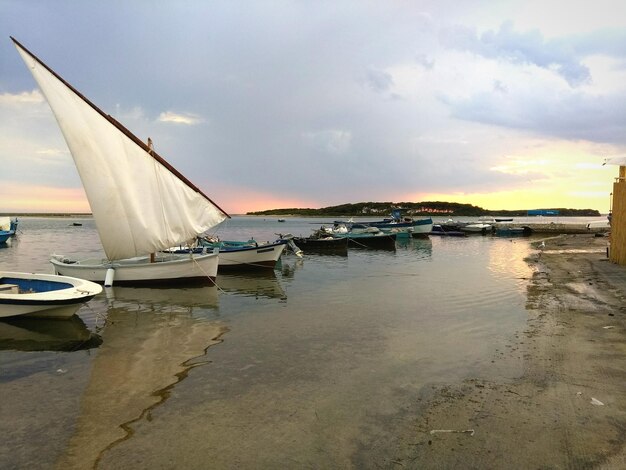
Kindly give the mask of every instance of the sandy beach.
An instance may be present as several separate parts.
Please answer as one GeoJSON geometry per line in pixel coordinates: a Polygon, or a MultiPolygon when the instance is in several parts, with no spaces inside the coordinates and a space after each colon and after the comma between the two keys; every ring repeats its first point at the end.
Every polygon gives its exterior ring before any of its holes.
{"type": "MultiPolygon", "coordinates": [[[[509,382],[495,382],[473,377],[460,384],[438,386],[420,400],[423,413],[416,421],[411,434],[404,436],[397,456],[389,463],[408,468],[508,468],[585,468],[626,469],[625,439],[626,435],[626,268],[610,263],[606,256],[607,238],[590,235],[563,235],[544,240],[545,246],[527,260],[535,269],[528,288],[527,327],[500,356],[515,355],[523,358],[524,371],[522,376],[509,382]]],[[[494,357],[494,363],[502,359],[494,357]]]]}

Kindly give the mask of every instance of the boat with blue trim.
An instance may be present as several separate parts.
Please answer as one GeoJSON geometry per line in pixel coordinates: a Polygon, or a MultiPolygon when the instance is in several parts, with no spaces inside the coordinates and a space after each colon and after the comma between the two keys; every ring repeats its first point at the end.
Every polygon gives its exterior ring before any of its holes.
{"type": "Polygon", "coordinates": [[[0,271],[0,318],[26,315],[51,318],[69,318],[86,302],[102,291],[102,287],[92,282],[72,277],[47,274],[38,274],[0,271]]]}
{"type": "Polygon", "coordinates": [[[198,237],[194,247],[183,247],[171,248],[165,252],[178,254],[191,252],[197,254],[218,251],[218,271],[231,270],[243,270],[274,269],[288,242],[289,241],[280,239],[273,242],[258,242],[253,239],[246,241],[225,241],[214,238],[198,237]]]}

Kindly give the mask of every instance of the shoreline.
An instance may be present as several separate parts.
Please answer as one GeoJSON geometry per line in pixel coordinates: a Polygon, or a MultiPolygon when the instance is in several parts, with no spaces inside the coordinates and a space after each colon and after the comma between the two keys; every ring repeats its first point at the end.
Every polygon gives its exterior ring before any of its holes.
{"type": "Polygon", "coordinates": [[[49,218],[83,218],[87,217],[92,218],[94,214],[88,213],[0,213],[0,217],[19,217],[17,218],[26,217],[49,218]]]}
{"type": "Polygon", "coordinates": [[[407,435],[403,436],[391,463],[411,468],[626,468],[626,267],[615,265],[606,258],[606,238],[586,235],[565,235],[544,239],[545,247],[525,260],[535,269],[527,289],[527,322],[524,330],[515,334],[510,348],[492,363],[512,356],[521,357],[524,372],[515,379],[487,380],[481,377],[469,377],[461,383],[434,386],[419,399],[421,412],[407,435]]]}

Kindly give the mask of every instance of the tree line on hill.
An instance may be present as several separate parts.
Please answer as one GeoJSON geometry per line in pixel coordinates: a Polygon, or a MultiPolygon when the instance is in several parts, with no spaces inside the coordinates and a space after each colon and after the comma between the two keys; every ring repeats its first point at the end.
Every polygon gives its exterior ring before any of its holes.
{"type": "MultiPolygon", "coordinates": [[[[389,202],[365,202],[344,204],[316,209],[308,208],[290,208],[274,209],[252,212],[248,212],[247,215],[289,215],[325,217],[348,216],[367,216],[378,215],[382,217],[388,217],[393,209],[401,208],[406,210],[406,214],[412,215],[435,216],[477,216],[494,215],[514,217],[527,216],[528,210],[489,210],[469,204],[437,201],[428,202],[401,202],[397,203],[389,202]]],[[[546,208],[539,208],[543,210],[558,211],[558,216],[579,216],[592,217],[601,215],[598,210],[590,209],[546,208]]]]}

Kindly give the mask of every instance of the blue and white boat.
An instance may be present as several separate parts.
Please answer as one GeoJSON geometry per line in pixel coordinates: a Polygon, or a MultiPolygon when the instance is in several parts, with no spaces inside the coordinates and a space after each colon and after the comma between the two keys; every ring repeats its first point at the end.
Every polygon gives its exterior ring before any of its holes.
{"type": "Polygon", "coordinates": [[[0,245],[7,243],[8,239],[14,236],[16,232],[17,226],[17,219],[12,220],[8,217],[2,217],[0,220],[0,245]]]}
{"type": "Polygon", "coordinates": [[[14,235],[15,232],[13,231],[0,231],[0,244],[5,244],[8,240],[10,238],[14,235]]]}
{"type": "Polygon", "coordinates": [[[102,291],[102,287],[92,282],[72,277],[44,274],[38,274],[0,271],[0,318],[19,316],[32,316],[52,318],[69,318],[86,302],[102,291]]]}
{"type": "Polygon", "coordinates": [[[386,249],[396,249],[396,243],[397,233],[386,233],[375,227],[364,226],[358,227],[356,231],[352,230],[344,224],[336,222],[332,228],[323,226],[318,230],[318,236],[323,235],[329,235],[334,238],[347,239],[347,243],[349,247],[377,248],[386,249]]]}
{"type": "Polygon", "coordinates": [[[195,246],[191,248],[187,247],[170,248],[167,252],[179,254],[192,252],[198,254],[217,250],[219,254],[218,259],[218,271],[231,270],[247,270],[274,269],[284,250],[288,242],[287,240],[278,240],[274,242],[270,242],[260,243],[255,240],[241,241],[230,241],[212,240],[204,238],[198,238],[195,246]]]}

